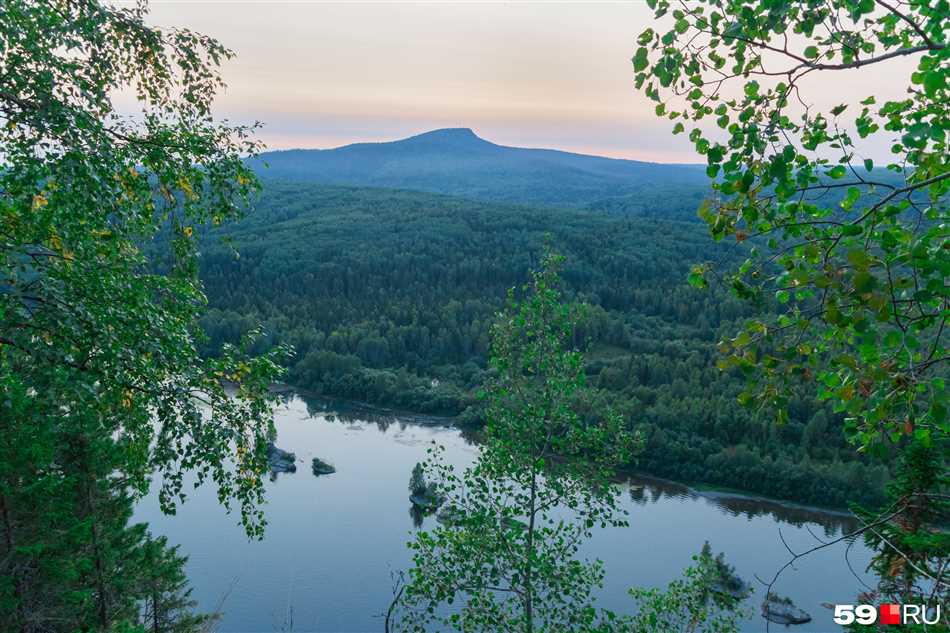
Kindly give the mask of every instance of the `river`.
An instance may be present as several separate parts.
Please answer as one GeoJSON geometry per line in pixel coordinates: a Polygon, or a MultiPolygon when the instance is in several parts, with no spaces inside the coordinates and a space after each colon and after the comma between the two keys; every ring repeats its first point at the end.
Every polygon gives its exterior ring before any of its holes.
{"type": "MultiPolygon", "coordinates": [[[[187,570],[200,609],[224,612],[218,630],[224,633],[287,631],[304,632],[381,632],[382,614],[392,596],[392,575],[408,567],[410,559],[406,544],[415,528],[410,511],[407,487],[411,469],[434,441],[445,446],[447,460],[464,466],[478,450],[458,429],[417,418],[351,408],[331,408],[290,395],[276,412],[279,447],[296,452],[298,472],[277,475],[267,486],[267,532],[263,541],[249,541],[234,515],[226,515],[209,485],[196,491],[174,516],[162,515],[153,494],[138,504],[136,519],[150,522],[153,533],[167,535],[189,558],[187,570]],[[338,468],[335,474],[316,478],[310,471],[311,458],[318,456],[338,468]]],[[[744,624],[744,631],[766,630],[757,608],[765,589],[755,578],[769,579],[790,556],[779,535],[795,551],[807,549],[853,528],[846,516],[736,495],[695,491],[682,485],[632,475],[619,483],[630,526],[597,531],[582,553],[604,560],[607,577],[598,604],[620,612],[630,612],[632,604],[625,591],[632,585],[661,586],[677,577],[707,540],[757,591],[747,604],[754,613],[744,624]]],[[[862,586],[846,562],[843,542],[806,556],[782,574],[775,589],[812,614],[813,622],[792,628],[796,631],[836,631],[825,603],[853,603],[862,586]]],[[[858,541],[846,555],[860,579],[871,582],[863,572],[871,553],[858,541]]],[[[435,519],[425,518],[422,528],[430,527],[435,519]]],[[[786,629],[781,625],[771,624],[772,632],[786,629]]]]}

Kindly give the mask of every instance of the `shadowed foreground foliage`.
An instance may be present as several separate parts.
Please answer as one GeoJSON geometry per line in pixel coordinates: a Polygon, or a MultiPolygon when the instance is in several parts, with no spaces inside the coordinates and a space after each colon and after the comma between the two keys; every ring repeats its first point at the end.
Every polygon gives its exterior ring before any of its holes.
{"type": "MultiPolygon", "coordinates": [[[[791,397],[801,393],[829,402],[845,417],[844,434],[860,453],[897,456],[899,467],[883,508],[856,510],[862,526],[857,532],[877,552],[871,566],[881,580],[862,601],[943,606],[942,621],[928,630],[948,630],[950,620],[946,607],[950,543],[946,533],[948,448],[950,444],[947,327],[950,310],[950,151],[950,49],[947,42],[950,6],[947,0],[896,2],[861,0],[691,1],[648,0],[658,21],[640,34],[633,61],[637,87],[657,103],[656,114],[674,121],[673,133],[687,132],[699,155],[705,156],[718,198],[702,212],[714,239],[755,240],[746,260],[725,273],[735,296],[759,307],[773,296],[779,308],[762,312],[720,342],[723,369],[743,371],[750,383],[739,399],[788,421],[791,397]],[[871,75],[902,60],[909,70],[887,100],[876,94],[840,94],[834,107],[817,106],[806,89],[808,76],[837,77],[851,71],[871,75]],[[875,165],[871,141],[890,147],[885,166],[875,165]],[[714,119],[720,131],[698,123],[714,119]]],[[[706,286],[714,267],[698,263],[691,277],[696,286],[706,286]]]]}

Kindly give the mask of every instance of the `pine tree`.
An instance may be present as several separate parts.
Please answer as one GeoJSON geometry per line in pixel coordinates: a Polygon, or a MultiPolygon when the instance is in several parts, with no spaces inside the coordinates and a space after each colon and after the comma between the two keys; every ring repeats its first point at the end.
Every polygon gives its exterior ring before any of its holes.
{"type": "Polygon", "coordinates": [[[179,555],[176,547],[169,547],[165,537],[153,538],[147,535],[142,549],[143,565],[142,583],[140,592],[143,605],[140,617],[142,625],[147,633],[193,633],[208,630],[215,620],[215,615],[196,615],[195,609],[196,603],[192,598],[184,572],[185,558],[179,555]]]}
{"type": "Polygon", "coordinates": [[[428,484],[425,479],[423,466],[421,463],[417,463],[414,467],[411,474],[409,486],[410,495],[422,497],[425,496],[428,490],[428,484]]]}
{"type": "Polygon", "coordinates": [[[856,506],[855,513],[865,525],[864,541],[875,554],[869,566],[879,580],[873,596],[868,596],[869,601],[887,603],[940,606],[942,621],[937,627],[929,626],[928,631],[947,630],[950,626],[950,615],[947,611],[950,595],[946,571],[950,561],[950,536],[945,528],[950,520],[950,477],[948,473],[945,447],[914,440],[904,450],[895,476],[887,488],[890,504],[876,513],[856,506]]]}

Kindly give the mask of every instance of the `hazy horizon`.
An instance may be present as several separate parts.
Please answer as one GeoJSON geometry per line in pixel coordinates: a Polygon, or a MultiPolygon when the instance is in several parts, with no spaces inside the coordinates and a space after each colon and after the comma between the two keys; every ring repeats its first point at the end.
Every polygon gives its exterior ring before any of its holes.
{"type": "Polygon", "coordinates": [[[428,129],[402,136],[368,141],[356,141],[339,145],[324,147],[268,147],[264,152],[319,151],[330,151],[356,145],[368,145],[392,143],[436,132],[451,130],[468,130],[480,139],[499,146],[520,149],[534,149],[558,151],[619,160],[631,160],[643,162],[674,165],[681,164],[700,165],[705,163],[693,155],[693,160],[675,161],[652,161],[644,159],[634,159],[621,156],[609,156],[579,152],[553,147],[531,146],[516,146],[498,143],[482,134],[477,129],[462,126],[428,129]]]}
{"type": "MultiPolygon", "coordinates": [[[[636,48],[636,36],[655,20],[645,2],[365,2],[209,0],[152,1],[149,22],[161,27],[182,26],[214,37],[236,52],[236,59],[224,63],[222,71],[229,88],[216,100],[217,115],[239,122],[264,121],[260,137],[270,149],[326,149],[362,142],[392,141],[440,128],[471,128],[481,137],[500,145],[541,148],[653,162],[702,163],[685,135],[671,136],[672,122],[656,119],[653,102],[635,89],[630,59],[636,48]]],[[[906,62],[895,62],[870,73],[813,74],[802,85],[818,106],[834,105],[855,93],[880,95],[907,82],[890,80],[907,72],[906,62]]],[[[888,141],[866,148],[866,155],[878,160],[887,155],[888,141]]]]}

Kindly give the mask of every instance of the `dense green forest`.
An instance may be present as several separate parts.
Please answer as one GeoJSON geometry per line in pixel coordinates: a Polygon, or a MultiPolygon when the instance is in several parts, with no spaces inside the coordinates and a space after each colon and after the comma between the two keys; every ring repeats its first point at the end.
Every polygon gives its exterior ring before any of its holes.
{"type": "Polygon", "coordinates": [[[840,417],[810,400],[794,401],[790,421],[782,426],[737,404],[742,378],[716,369],[716,344],[750,309],[722,287],[703,293],[685,283],[690,265],[698,261],[735,262],[745,249],[712,243],[699,223],[665,221],[600,212],[507,205],[416,192],[269,182],[252,217],[213,233],[202,246],[201,273],[212,305],[202,322],[209,335],[206,352],[211,353],[260,322],[269,336],[258,344],[290,343],[297,349],[288,380],[296,386],[325,395],[350,398],[417,411],[461,416],[462,422],[479,422],[478,388],[485,381],[490,328],[509,289],[522,284],[537,261],[545,234],[568,257],[563,275],[573,299],[591,304],[575,340],[589,345],[585,370],[592,385],[602,388],[602,398],[631,413],[628,424],[644,431],[648,446],[636,465],[656,475],[713,483],[804,502],[838,505],[857,495],[870,504],[878,499],[888,470],[858,458],[842,439],[840,417]]]}

